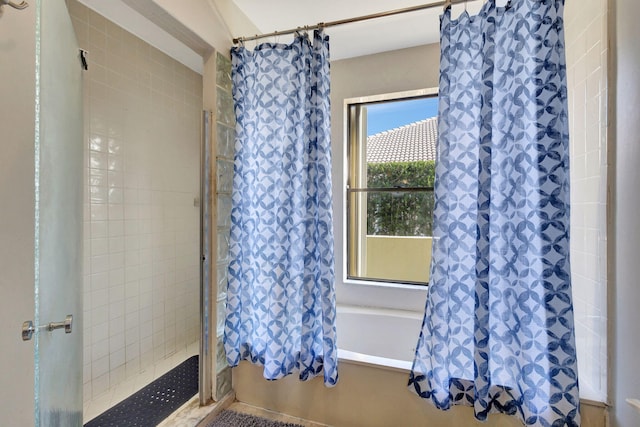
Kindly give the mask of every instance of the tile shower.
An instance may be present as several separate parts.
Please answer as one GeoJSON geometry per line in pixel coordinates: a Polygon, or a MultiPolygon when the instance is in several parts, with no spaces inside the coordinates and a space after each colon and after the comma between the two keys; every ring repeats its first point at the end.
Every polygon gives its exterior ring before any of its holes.
{"type": "Polygon", "coordinates": [[[607,69],[609,54],[607,39],[608,4],[606,0],[587,0],[580,2],[567,2],[566,38],[568,92],[571,147],[571,237],[572,271],[579,375],[582,398],[600,402],[607,401],[607,238],[606,234],[607,224],[608,114],[608,80],[607,69]]]}
{"type": "Polygon", "coordinates": [[[85,142],[84,303],[84,404],[85,420],[90,419],[199,351],[199,209],[195,200],[199,195],[199,155],[202,100],[202,77],[79,3],[69,0],[68,5],[80,46],[89,52],[89,69],[84,74],[85,142]]]}

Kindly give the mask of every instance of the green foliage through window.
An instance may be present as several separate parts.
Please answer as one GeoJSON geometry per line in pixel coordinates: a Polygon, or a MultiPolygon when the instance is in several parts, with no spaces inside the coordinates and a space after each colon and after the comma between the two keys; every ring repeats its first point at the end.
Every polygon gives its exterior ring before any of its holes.
{"type": "Polygon", "coordinates": [[[416,191],[403,191],[402,188],[419,187],[433,188],[435,177],[435,161],[416,161],[414,162],[395,162],[368,164],[367,171],[367,185],[368,189],[377,188],[397,188],[398,192],[378,192],[372,191],[368,192],[367,211],[367,234],[372,235],[399,236],[432,236],[432,216],[434,199],[432,190],[416,191]]]}

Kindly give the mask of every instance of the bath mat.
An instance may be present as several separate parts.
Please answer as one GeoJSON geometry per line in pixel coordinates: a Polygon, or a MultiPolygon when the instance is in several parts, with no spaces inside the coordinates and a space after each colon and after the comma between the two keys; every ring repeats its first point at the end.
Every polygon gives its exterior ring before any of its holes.
{"type": "Polygon", "coordinates": [[[198,393],[198,355],[192,357],[121,402],[85,424],[84,427],[144,427],[155,426],[166,418],[191,398],[198,393]]]}
{"type": "Polygon", "coordinates": [[[225,410],[220,413],[216,419],[209,423],[206,427],[303,427],[302,425],[269,420],[261,417],[240,413],[230,410],[225,410]]]}

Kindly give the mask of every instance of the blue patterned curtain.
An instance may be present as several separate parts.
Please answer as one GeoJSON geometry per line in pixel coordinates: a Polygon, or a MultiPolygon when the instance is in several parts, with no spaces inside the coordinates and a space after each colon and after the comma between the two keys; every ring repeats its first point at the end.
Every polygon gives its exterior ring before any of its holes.
{"type": "Polygon", "coordinates": [[[517,416],[528,426],[579,426],[579,400],[569,258],[569,150],[562,0],[512,0],[509,8],[497,7],[494,0],[487,0],[478,16],[470,17],[466,12],[455,21],[448,9],[441,18],[441,62],[438,153],[436,170],[433,256],[425,315],[408,387],[443,410],[453,405],[473,406],[476,418],[484,421],[490,413],[501,412],[517,416]]]}
{"type": "Polygon", "coordinates": [[[314,32],[313,42],[305,35],[298,35],[291,45],[264,43],[251,52],[243,47],[231,49],[234,106],[237,120],[232,205],[229,275],[224,343],[228,362],[235,367],[242,359],[264,366],[264,378],[277,379],[297,371],[301,380],[307,380],[323,372],[325,385],[332,386],[337,383],[337,355],[335,321],[334,263],[332,217],[329,78],[329,38],[321,32],[314,32]]]}

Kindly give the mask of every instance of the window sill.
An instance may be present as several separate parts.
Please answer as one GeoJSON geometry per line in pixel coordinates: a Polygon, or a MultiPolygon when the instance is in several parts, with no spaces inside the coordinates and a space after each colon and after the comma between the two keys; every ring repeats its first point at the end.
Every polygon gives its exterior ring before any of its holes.
{"type": "Polygon", "coordinates": [[[419,312],[423,313],[427,295],[427,286],[420,286],[398,283],[389,283],[350,279],[344,279],[336,284],[336,289],[337,303],[340,305],[352,305],[419,312]]]}
{"type": "Polygon", "coordinates": [[[428,285],[423,285],[403,283],[393,282],[386,282],[369,280],[365,280],[348,278],[344,278],[342,282],[346,285],[359,285],[377,287],[396,289],[402,289],[426,292],[428,288],[428,285]]]}

